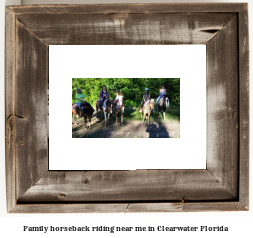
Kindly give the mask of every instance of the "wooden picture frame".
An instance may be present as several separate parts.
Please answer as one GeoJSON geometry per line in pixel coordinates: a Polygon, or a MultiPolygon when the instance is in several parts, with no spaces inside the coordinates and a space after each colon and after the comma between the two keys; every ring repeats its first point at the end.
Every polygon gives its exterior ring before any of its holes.
{"type": "Polygon", "coordinates": [[[198,4],[129,4],[107,5],[60,5],[14,6],[6,7],[6,107],[5,111],[6,133],[6,171],[7,193],[7,211],[13,213],[33,213],[62,212],[66,213],[89,212],[157,212],[216,211],[247,211],[249,203],[249,66],[248,5],[243,3],[202,3],[198,4]],[[48,84],[48,67],[49,45],[70,45],[120,44],[206,44],[207,66],[207,159],[206,170],[147,170],[125,171],[48,171],[48,100],[47,96],[48,84]]]}

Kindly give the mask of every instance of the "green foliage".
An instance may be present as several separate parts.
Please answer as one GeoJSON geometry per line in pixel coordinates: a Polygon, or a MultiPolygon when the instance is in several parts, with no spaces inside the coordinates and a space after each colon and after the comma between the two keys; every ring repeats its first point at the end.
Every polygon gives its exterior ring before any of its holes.
{"type": "Polygon", "coordinates": [[[142,101],[144,90],[147,86],[150,90],[151,98],[157,98],[159,95],[159,90],[164,83],[170,102],[179,105],[180,103],[180,78],[72,78],[72,103],[75,103],[76,88],[80,88],[84,94],[87,102],[88,102],[93,106],[99,98],[99,94],[102,89],[102,87],[104,84],[109,92],[109,95],[111,99],[116,97],[116,90],[119,89],[123,93],[124,97],[124,102],[125,106],[130,107],[140,107],[140,104],[142,101]]]}

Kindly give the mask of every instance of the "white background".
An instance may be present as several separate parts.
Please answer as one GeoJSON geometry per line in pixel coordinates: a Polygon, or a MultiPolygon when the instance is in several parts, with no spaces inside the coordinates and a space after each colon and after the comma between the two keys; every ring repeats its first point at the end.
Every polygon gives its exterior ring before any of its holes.
{"type": "MultiPolygon", "coordinates": [[[[49,49],[49,141],[49,170],[123,170],[146,169],[206,169],[206,164],[206,45],[152,45],[146,46],[142,45],[92,46],[59,46],[51,45],[49,49]],[[161,139],[155,138],[130,139],[126,138],[116,138],[112,139],[104,138],[72,138],[72,120],[70,112],[72,101],[72,78],[180,78],[180,138],[161,139]],[[79,149],[83,152],[74,157],[73,152],[79,149]],[[59,104],[59,95],[59,91],[61,100],[59,104]]],[[[144,131],[148,128],[147,123],[142,126],[144,131]]]]}
{"type": "MultiPolygon", "coordinates": [[[[0,233],[4,237],[10,236],[27,237],[34,237],[36,234],[39,238],[45,235],[38,233],[32,233],[28,234],[22,232],[22,225],[28,225],[32,226],[39,225],[79,225],[124,225],[135,225],[144,226],[160,224],[169,225],[195,225],[199,226],[203,224],[214,225],[227,225],[231,228],[228,234],[214,232],[204,233],[173,233],[173,237],[198,237],[202,238],[204,234],[208,238],[215,237],[220,238],[229,237],[251,237],[253,233],[252,231],[253,211],[252,199],[253,195],[252,191],[253,185],[252,175],[250,177],[250,212],[222,212],[168,213],[147,213],[109,214],[7,214],[6,210],[5,165],[5,146],[4,129],[5,125],[4,106],[4,30],[4,11],[5,5],[20,4],[20,0],[7,0],[0,3],[1,19],[0,31],[1,33],[0,41],[1,49],[0,67],[1,81],[0,79],[1,95],[0,106],[2,114],[1,119],[1,135],[0,154],[1,152],[0,160],[1,164],[0,169],[0,219],[1,229],[0,233]]],[[[158,2],[249,2],[249,8],[250,45],[253,44],[252,36],[253,28],[252,16],[253,12],[252,1],[239,0],[203,1],[193,0],[185,1],[161,0],[158,2]]],[[[120,3],[129,2],[155,2],[147,0],[142,1],[112,0],[103,1],[101,0],[89,0],[85,1],[77,0],[69,1],[65,0],[51,0],[50,3],[94,3],[102,2],[107,3],[116,2],[120,3]]],[[[38,1],[27,0],[22,2],[33,4],[49,3],[49,1],[36,0],[38,1]]],[[[147,237],[153,237],[153,233],[141,233],[147,237]]],[[[69,237],[69,233],[60,233],[61,237],[69,237]]],[[[159,236],[167,237],[171,235],[170,233],[164,233],[159,236]]],[[[122,236],[135,236],[136,234],[132,233],[130,234],[126,233],[122,236]]],[[[86,233],[78,235],[76,233],[75,237],[84,237],[86,233]]],[[[252,110],[253,100],[251,96],[250,110],[252,110]]],[[[250,82],[250,91],[253,91],[253,84],[250,82]]],[[[100,233],[104,236],[109,237],[108,233],[100,233]]],[[[250,173],[252,174],[252,163],[250,163],[250,173]]],[[[250,147],[252,148],[253,141],[250,139],[250,147]]],[[[51,234],[46,237],[55,237],[55,234],[51,234]]],[[[252,72],[253,66],[251,63],[250,70],[252,72]]],[[[252,125],[250,128],[250,134],[252,134],[252,125]]],[[[252,52],[249,57],[252,59],[252,52]]],[[[252,161],[252,154],[249,159],[252,161]]],[[[251,124],[253,121],[252,116],[251,119],[251,124]]]]}

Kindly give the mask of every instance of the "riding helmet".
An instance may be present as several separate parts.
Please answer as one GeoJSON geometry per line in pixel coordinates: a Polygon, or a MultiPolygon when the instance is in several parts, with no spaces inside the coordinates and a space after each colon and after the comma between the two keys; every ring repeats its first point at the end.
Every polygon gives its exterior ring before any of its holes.
{"type": "Polygon", "coordinates": [[[149,88],[145,88],[145,92],[147,90],[148,92],[149,88]]]}

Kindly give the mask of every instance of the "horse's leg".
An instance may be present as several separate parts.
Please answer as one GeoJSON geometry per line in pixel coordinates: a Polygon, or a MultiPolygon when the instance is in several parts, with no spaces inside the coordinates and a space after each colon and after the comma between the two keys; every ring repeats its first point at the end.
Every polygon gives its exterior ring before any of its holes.
{"type": "Polygon", "coordinates": [[[109,124],[110,112],[108,112],[108,124],[109,124]]]}
{"type": "Polygon", "coordinates": [[[164,119],[165,121],[165,110],[163,113],[164,119]]]}
{"type": "Polygon", "coordinates": [[[77,122],[76,118],[79,118],[78,114],[75,114],[75,124],[79,125],[79,122],[77,122]]]}
{"type": "Polygon", "coordinates": [[[106,126],[106,112],[104,111],[105,124],[105,128],[106,126]]]}
{"type": "Polygon", "coordinates": [[[91,119],[92,115],[90,115],[89,118],[89,128],[91,128],[91,119]]]}
{"type": "Polygon", "coordinates": [[[99,112],[100,118],[101,119],[102,119],[103,111],[102,107],[99,112]]]}
{"type": "Polygon", "coordinates": [[[87,120],[87,116],[84,116],[85,127],[87,130],[86,122],[87,122],[86,118],[87,120]]]}
{"type": "Polygon", "coordinates": [[[123,126],[123,113],[121,111],[121,123],[123,126]]]}
{"type": "Polygon", "coordinates": [[[76,122],[76,114],[74,114],[74,124],[78,124],[76,122]]]}
{"type": "Polygon", "coordinates": [[[116,109],[115,114],[116,122],[116,126],[118,123],[118,109],[116,109]]]}
{"type": "Polygon", "coordinates": [[[150,110],[148,113],[148,124],[149,126],[150,114],[150,110]]]}

